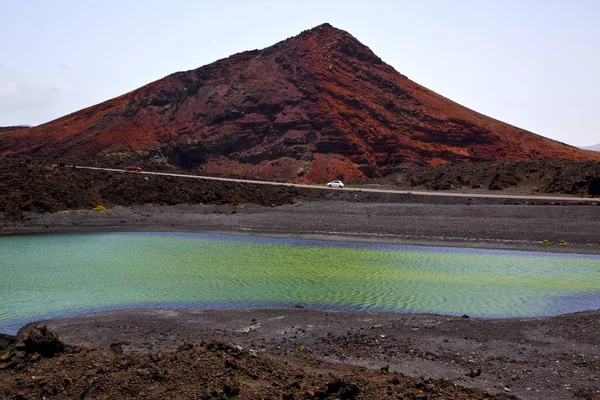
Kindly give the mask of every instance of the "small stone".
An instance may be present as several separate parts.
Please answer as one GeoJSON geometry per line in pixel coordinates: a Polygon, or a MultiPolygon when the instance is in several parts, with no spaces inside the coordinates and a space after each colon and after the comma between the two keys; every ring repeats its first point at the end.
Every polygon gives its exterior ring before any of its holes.
{"type": "Polygon", "coordinates": [[[472,378],[474,378],[481,375],[481,369],[473,369],[466,375],[472,378]]]}

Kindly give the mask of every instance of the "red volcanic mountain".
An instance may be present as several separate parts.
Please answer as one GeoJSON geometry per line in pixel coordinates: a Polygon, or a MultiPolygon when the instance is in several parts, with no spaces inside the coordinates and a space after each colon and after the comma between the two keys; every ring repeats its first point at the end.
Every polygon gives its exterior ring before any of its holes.
{"type": "Polygon", "coordinates": [[[136,155],[161,158],[180,168],[202,169],[206,173],[235,175],[271,179],[314,182],[342,175],[351,180],[379,177],[402,168],[465,161],[483,161],[517,159],[562,158],[576,161],[600,158],[598,153],[584,151],[531,133],[480,114],[451,101],[413,82],[386,64],[369,49],[348,33],[325,24],[262,50],[247,51],[191,71],[176,73],[121,96],[34,128],[0,133],[0,155],[22,153],[60,158],[136,155]]]}

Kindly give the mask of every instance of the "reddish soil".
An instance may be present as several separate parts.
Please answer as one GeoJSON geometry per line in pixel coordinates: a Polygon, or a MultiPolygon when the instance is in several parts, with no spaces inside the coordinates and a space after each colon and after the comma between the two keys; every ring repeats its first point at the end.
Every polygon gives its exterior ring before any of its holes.
{"type": "Polygon", "coordinates": [[[24,129],[28,129],[31,127],[27,126],[0,126],[0,133],[24,129]]]}
{"type": "Polygon", "coordinates": [[[123,343],[113,343],[110,351],[67,346],[63,353],[52,354],[53,358],[44,358],[21,339],[26,336],[40,335],[39,330],[21,332],[21,337],[4,351],[9,362],[0,365],[0,397],[7,399],[27,399],[31,398],[54,399],[90,398],[139,399],[343,399],[509,399],[514,397],[502,394],[493,395],[477,389],[470,389],[455,385],[445,379],[435,380],[420,378],[409,378],[401,374],[384,371],[376,371],[354,366],[338,365],[312,360],[310,353],[291,356],[258,355],[221,340],[195,345],[184,342],[173,352],[156,351],[151,353],[123,353],[123,343]],[[16,352],[22,353],[17,360],[16,352]]]}
{"type": "Polygon", "coordinates": [[[320,182],[338,177],[347,180],[365,180],[380,177],[405,168],[437,165],[454,162],[557,158],[579,161],[600,160],[600,153],[581,150],[534,134],[490,118],[459,105],[413,82],[386,64],[369,49],[348,33],[324,24],[264,49],[244,52],[191,71],[176,73],[126,94],[37,127],[0,133],[0,155],[19,154],[45,155],[60,160],[76,157],[93,158],[131,156],[209,173],[301,182],[320,182]]]}

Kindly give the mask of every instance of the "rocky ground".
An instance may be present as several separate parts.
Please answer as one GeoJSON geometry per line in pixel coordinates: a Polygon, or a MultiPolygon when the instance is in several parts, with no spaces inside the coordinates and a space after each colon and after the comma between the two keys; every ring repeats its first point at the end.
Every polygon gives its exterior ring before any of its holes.
{"type": "Polygon", "coordinates": [[[142,205],[127,207],[118,206],[101,211],[75,210],[52,213],[25,213],[22,220],[0,219],[0,234],[24,233],[132,231],[177,231],[227,233],[332,240],[343,240],[406,244],[493,248],[600,254],[600,209],[598,205],[479,204],[483,200],[455,199],[456,204],[439,204],[435,202],[449,201],[442,198],[429,198],[429,202],[421,196],[399,196],[398,202],[370,199],[367,193],[348,193],[334,192],[319,198],[300,198],[294,203],[272,207],[251,204],[223,205],[197,205],[181,204],[172,206],[142,205]],[[348,200],[339,197],[351,196],[348,200]]]}
{"type": "Polygon", "coordinates": [[[266,354],[221,340],[193,343],[186,341],[180,342],[177,348],[167,352],[157,349],[150,352],[129,352],[122,349],[128,345],[128,341],[113,342],[108,348],[94,349],[78,346],[66,346],[58,352],[54,351],[47,358],[31,352],[56,346],[56,337],[43,328],[24,331],[19,340],[9,347],[8,354],[23,353],[22,357],[4,368],[0,376],[0,397],[15,399],[40,398],[56,398],[183,399],[379,399],[387,398],[414,399],[436,398],[445,399],[508,399],[513,397],[504,394],[494,395],[475,389],[469,389],[453,384],[447,379],[410,378],[384,367],[379,370],[320,361],[308,348],[296,349],[295,354],[266,354]]]}
{"type": "Polygon", "coordinates": [[[4,212],[7,217],[13,219],[23,219],[28,211],[42,213],[78,209],[91,209],[99,204],[108,207],[119,205],[128,206],[139,204],[227,204],[250,203],[264,205],[279,205],[292,202],[298,193],[294,190],[286,187],[280,187],[223,182],[192,180],[163,176],[143,176],[133,173],[125,173],[121,174],[103,171],[77,170],[70,168],[53,167],[46,164],[22,160],[0,159],[0,212],[4,212]]]}
{"type": "Polygon", "coordinates": [[[459,190],[472,189],[496,191],[512,191],[518,193],[542,193],[585,194],[600,195],[600,163],[596,162],[575,163],[563,160],[550,160],[528,161],[524,160],[482,163],[464,163],[443,165],[435,167],[408,169],[392,175],[387,178],[389,182],[400,187],[431,190],[459,190]]]}
{"type": "MultiPolygon", "coordinates": [[[[109,208],[114,206],[194,204],[233,205],[248,203],[271,206],[294,203],[300,198],[321,200],[328,199],[393,203],[409,203],[464,204],[464,201],[449,198],[435,199],[370,193],[355,199],[355,194],[296,188],[186,179],[166,176],[156,176],[54,167],[47,160],[20,158],[1,158],[0,163],[0,212],[14,220],[24,219],[27,212],[42,213],[70,210],[91,209],[99,204],[109,208]]],[[[374,184],[380,187],[407,189],[456,190],[478,192],[483,190],[497,192],[502,188],[505,192],[521,194],[539,193],[585,195],[600,194],[600,163],[580,163],[545,160],[536,162],[486,163],[453,165],[406,171],[379,182],[365,183],[355,187],[368,187],[374,184]]],[[[123,169],[123,160],[105,160],[92,163],[99,166],[123,169]]],[[[468,204],[481,204],[490,205],[511,203],[507,201],[469,199],[468,204]]],[[[165,166],[155,165],[149,162],[143,166],[149,170],[165,170],[165,166]]],[[[84,162],[79,159],[79,165],[89,165],[84,162]]]]}
{"type": "MultiPolygon", "coordinates": [[[[0,334],[0,398],[270,398],[457,399],[485,398],[566,399],[573,398],[600,399],[600,364],[599,315],[596,311],[549,318],[493,320],[425,315],[350,313],[293,309],[281,310],[130,310],[43,322],[67,344],[55,356],[27,343],[26,337],[39,337],[23,330],[18,338],[0,334]]],[[[565,205],[555,201],[537,205],[529,201],[431,198],[381,194],[257,187],[137,175],[79,171],[19,162],[4,165],[0,172],[0,205],[5,217],[0,218],[0,233],[148,230],[217,232],[313,238],[589,253],[600,254],[600,215],[598,205],[565,205]],[[99,203],[108,207],[105,211],[92,211],[99,203]]]]}
{"type": "Polygon", "coordinates": [[[414,315],[320,311],[300,309],[276,310],[128,310],[36,323],[22,330],[17,338],[4,336],[4,354],[0,369],[0,394],[4,398],[258,398],[287,399],[469,399],[502,398],[547,399],[600,399],[599,319],[597,311],[550,318],[491,320],[431,315],[414,315]],[[57,332],[67,345],[64,350],[55,344],[53,334],[40,335],[32,326],[44,333],[44,327],[57,332]]]}

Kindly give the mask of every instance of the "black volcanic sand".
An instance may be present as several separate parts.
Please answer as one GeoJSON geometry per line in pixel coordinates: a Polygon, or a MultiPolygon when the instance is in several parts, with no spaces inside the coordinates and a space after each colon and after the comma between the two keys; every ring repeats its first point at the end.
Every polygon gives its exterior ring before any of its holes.
{"type": "Polygon", "coordinates": [[[128,207],[115,207],[104,211],[74,210],[51,213],[26,213],[23,220],[0,219],[0,234],[109,231],[173,231],[227,233],[246,235],[262,235],[316,239],[428,245],[493,248],[523,250],[600,254],[600,207],[592,205],[555,205],[471,204],[469,199],[426,198],[422,196],[398,196],[400,202],[371,202],[369,193],[331,192],[321,200],[313,198],[298,198],[295,203],[271,207],[252,204],[220,205],[195,205],[183,204],[172,206],[143,205],[128,207]],[[336,200],[337,196],[352,197],[347,200],[336,200]],[[453,200],[458,204],[435,204],[453,200]]]}
{"type": "MultiPolygon", "coordinates": [[[[108,350],[116,347],[126,353],[149,353],[174,351],[183,343],[199,344],[219,339],[240,347],[251,354],[291,357],[296,363],[305,364],[302,360],[321,361],[320,369],[335,370],[328,364],[358,366],[377,371],[386,370],[417,378],[446,379],[461,386],[479,388],[491,392],[511,394],[528,399],[600,398],[600,341],[598,337],[600,312],[596,311],[549,318],[511,319],[480,319],[427,315],[317,311],[302,309],[256,310],[127,310],[42,322],[69,344],[108,350]]],[[[411,398],[476,398],[468,395],[464,397],[406,397],[411,398]]],[[[316,365],[305,363],[306,370],[312,370],[316,365]]],[[[365,398],[403,398],[375,396],[365,398]]]]}

